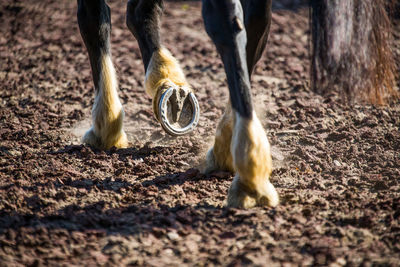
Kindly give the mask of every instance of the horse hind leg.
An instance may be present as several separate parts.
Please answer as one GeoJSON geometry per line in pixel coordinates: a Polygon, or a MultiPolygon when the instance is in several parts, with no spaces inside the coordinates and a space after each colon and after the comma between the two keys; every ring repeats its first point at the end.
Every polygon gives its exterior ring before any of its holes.
{"type": "MultiPolygon", "coordinates": [[[[232,168],[237,172],[228,193],[228,206],[235,207],[248,208],[258,205],[276,206],[279,202],[279,197],[274,187],[269,180],[272,168],[272,163],[269,144],[264,130],[254,111],[251,98],[248,62],[246,56],[247,35],[244,27],[243,10],[239,0],[203,0],[203,16],[207,32],[215,44],[224,64],[230,95],[231,109],[228,121],[222,125],[226,127],[231,126],[231,139],[224,142],[230,144],[230,155],[232,159],[232,168]]],[[[259,57],[255,52],[252,62],[255,63],[259,57]]],[[[220,127],[217,131],[216,140],[219,140],[218,136],[220,127]]],[[[215,159],[216,156],[214,144],[213,153],[215,159]]],[[[229,157],[229,152],[223,155],[229,157]]],[[[259,49],[263,49],[265,42],[264,43],[259,49]]],[[[221,137],[221,146],[223,141],[221,137]]]]}
{"type": "Polygon", "coordinates": [[[234,172],[234,170],[232,158],[230,145],[232,137],[233,121],[233,114],[230,101],[228,102],[224,113],[217,126],[217,128],[213,147],[209,149],[206,156],[205,165],[202,171],[205,173],[209,173],[213,171],[220,170],[234,172]]]}
{"type": "Polygon", "coordinates": [[[110,10],[104,0],[95,1],[83,0],[78,0],[78,10],[77,14],[80,31],[89,55],[92,70],[92,74],[95,87],[95,97],[92,112],[92,127],[84,136],[82,142],[100,149],[108,149],[112,147],[123,148],[127,147],[128,143],[126,135],[122,128],[123,124],[124,113],[117,91],[118,86],[117,82],[116,73],[111,59],[110,44],[110,33],[111,29],[110,14],[110,10]]]}
{"type": "MultiPolygon", "coordinates": [[[[170,89],[174,90],[167,103],[170,108],[170,119],[174,123],[178,123],[182,117],[187,119],[187,114],[183,114],[187,105],[189,96],[194,97],[192,88],[188,83],[182,70],[178,62],[172,55],[169,50],[161,45],[160,38],[160,26],[163,4],[163,0],[129,0],[127,6],[127,11],[126,22],[129,29],[137,40],[141,51],[145,72],[145,89],[147,94],[152,98],[153,110],[155,117],[169,134],[179,135],[187,132],[171,132],[170,128],[165,128],[163,113],[160,109],[160,101],[166,91],[170,89]]],[[[189,115],[198,115],[197,99],[194,104],[192,102],[192,108],[197,108],[189,115]]]]}
{"type": "Polygon", "coordinates": [[[261,57],[265,49],[269,34],[271,21],[271,12],[272,0],[241,0],[244,16],[244,22],[247,36],[246,55],[247,64],[249,76],[251,76],[252,73],[256,64],[261,57]]]}

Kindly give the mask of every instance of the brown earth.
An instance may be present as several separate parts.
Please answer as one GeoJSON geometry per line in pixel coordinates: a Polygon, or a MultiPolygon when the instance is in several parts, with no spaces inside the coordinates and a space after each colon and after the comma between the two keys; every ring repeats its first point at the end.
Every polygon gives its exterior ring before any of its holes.
{"type": "MultiPolygon", "coordinates": [[[[5,0],[0,6],[0,266],[125,265],[170,266],[215,265],[261,265],[400,266],[400,108],[398,104],[382,107],[362,106],[346,107],[336,93],[324,98],[310,91],[308,83],[309,61],[308,10],[275,10],[268,48],[252,77],[253,93],[259,115],[271,141],[274,163],[273,182],[281,196],[281,204],[276,208],[256,208],[249,210],[228,209],[224,207],[232,175],[223,171],[204,176],[196,169],[212,141],[216,125],[227,100],[228,92],[221,61],[203,28],[199,2],[167,2],[163,25],[163,42],[181,62],[188,79],[196,90],[202,113],[198,128],[188,136],[173,138],[166,135],[153,117],[150,98],[145,95],[143,87],[144,72],[137,43],[125,26],[125,1],[110,1],[113,13],[112,51],[120,82],[120,97],[126,112],[126,130],[132,146],[128,149],[100,151],[81,145],[79,140],[90,123],[90,111],[93,100],[93,87],[88,59],[76,23],[76,1],[17,1],[5,0]]],[[[400,48],[398,40],[395,53],[399,55],[400,48]]]]}

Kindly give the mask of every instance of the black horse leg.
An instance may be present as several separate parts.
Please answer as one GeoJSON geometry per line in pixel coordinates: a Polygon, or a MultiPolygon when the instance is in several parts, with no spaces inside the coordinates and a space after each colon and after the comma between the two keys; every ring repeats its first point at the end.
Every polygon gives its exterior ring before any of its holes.
{"type": "Polygon", "coordinates": [[[254,69],[255,65],[261,57],[263,52],[265,49],[270,29],[271,19],[271,10],[272,0],[241,0],[241,2],[244,14],[244,22],[246,30],[247,36],[247,44],[246,48],[247,60],[247,64],[249,75],[250,77],[254,69]]]}
{"type": "MultiPolygon", "coordinates": [[[[271,18],[271,0],[241,0],[242,7],[244,15],[244,22],[247,39],[246,50],[247,70],[250,77],[255,65],[260,58],[265,48],[269,33],[271,18]]],[[[230,148],[230,141],[232,137],[233,119],[233,115],[230,102],[228,102],[225,112],[218,125],[214,144],[207,154],[205,170],[206,173],[216,170],[223,170],[234,171],[234,170],[230,148]]]]}
{"type": "Polygon", "coordinates": [[[80,32],[88,52],[92,70],[92,74],[95,87],[95,99],[92,111],[92,128],[83,136],[83,142],[89,145],[102,149],[108,149],[114,146],[119,148],[126,147],[128,144],[125,132],[122,129],[124,113],[117,92],[117,82],[115,70],[111,60],[110,45],[110,33],[111,29],[110,10],[104,0],[78,0],[78,10],[77,15],[80,32]]]}
{"type": "MultiPolygon", "coordinates": [[[[254,111],[251,96],[248,63],[246,55],[247,37],[242,6],[240,0],[203,0],[203,16],[206,30],[213,41],[222,59],[227,77],[231,104],[233,121],[231,125],[232,131],[232,139],[224,141],[230,143],[230,151],[232,159],[232,167],[237,173],[229,190],[228,199],[228,206],[248,208],[257,205],[265,205],[276,206],[279,201],[278,195],[273,185],[268,181],[272,168],[269,143],[263,128],[254,111]]],[[[252,64],[259,53],[255,52],[253,56],[252,64]]]]}
{"type": "Polygon", "coordinates": [[[129,29],[136,39],[137,39],[141,52],[145,70],[146,71],[153,53],[161,48],[160,37],[160,25],[163,8],[163,0],[129,0],[127,6],[126,22],[129,29]]]}
{"type": "Polygon", "coordinates": [[[197,122],[199,113],[197,101],[192,93],[192,89],[186,80],[182,70],[177,61],[166,48],[161,45],[160,40],[160,24],[163,6],[163,0],[129,0],[127,7],[127,14],[126,18],[127,26],[138,41],[141,52],[146,74],[145,81],[145,87],[146,91],[152,99],[154,115],[168,133],[175,135],[183,134],[191,130],[197,122]],[[170,110],[163,110],[164,107],[170,110]]]}

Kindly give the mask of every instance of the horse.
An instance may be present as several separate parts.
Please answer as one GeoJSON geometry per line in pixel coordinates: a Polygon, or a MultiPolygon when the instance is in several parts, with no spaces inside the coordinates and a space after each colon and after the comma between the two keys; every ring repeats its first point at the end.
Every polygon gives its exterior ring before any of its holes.
{"type": "MultiPolygon", "coordinates": [[[[250,77],[255,65],[262,55],[267,42],[271,20],[271,10],[272,0],[202,0],[202,14],[206,31],[213,42],[223,62],[228,84],[230,96],[225,112],[218,124],[214,143],[206,155],[204,173],[219,170],[226,170],[236,174],[229,189],[227,203],[229,207],[248,208],[258,205],[278,206],[279,196],[269,179],[272,169],[272,162],[268,138],[255,112],[251,96],[250,77]]],[[[145,91],[152,99],[153,110],[155,117],[168,134],[179,135],[189,132],[196,126],[199,115],[198,104],[192,88],[188,83],[178,61],[160,42],[160,27],[163,4],[163,0],[128,0],[127,4],[126,25],[138,42],[145,70],[145,91]]],[[[127,136],[123,129],[124,110],[118,96],[118,83],[110,52],[110,34],[111,28],[110,9],[105,0],[77,0],[78,4],[77,14],[79,29],[89,56],[95,90],[95,97],[92,109],[92,127],[83,135],[82,143],[99,149],[124,148],[128,146],[127,136]]]]}
{"type": "MultiPolygon", "coordinates": [[[[268,138],[255,112],[251,94],[250,78],[255,66],[265,49],[270,29],[272,0],[202,0],[202,14],[206,31],[213,42],[222,60],[227,79],[230,97],[223,115],[217,126],[214,144],[206,154],[204,173],[220,170],[226,170],[236,174],[228,191],[227,205],[231,207],[248,208],[258,205],[276,207],[279,203],[279,195],[269,179],[272,171],[272,162],[268,138]]],[[[386,1],[310,0],[312,43],[312,86],[314,91],[323,93],[338,87],[350,99],[358,97],[373,103],[383,104],[388,97],[398,95],[394,88],[394,62],[390,47],[390,22],[386,12],[386,1]]],[[[190,132],[197,124],[199,117],[199,106],[193,90],[187,81],[179,63],[160,41],[160,27],[163,8],[163,0],[128,0],[127,4],[126,25],[139,44],[145,71],[145,91],[151,97],[154,116],[160,123],[162,128],[171,135],[181,135],[190,132]]],[[[118,85],[110,51],[110,34],[111,28],[110,9],[104,0],[78,0],[77,18],[81,35],[89,55],[95,89],[95,98],[92,110],[92,128],[87,131],[82,140],[85,144],[101,149],[128,147],[127,137],[123,129],[124,110],[118,97],[118,85]]]]}

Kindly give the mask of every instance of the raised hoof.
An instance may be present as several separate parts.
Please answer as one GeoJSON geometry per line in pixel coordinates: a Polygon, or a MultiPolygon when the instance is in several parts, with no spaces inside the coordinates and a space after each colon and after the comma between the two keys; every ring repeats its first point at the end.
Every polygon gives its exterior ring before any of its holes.
{"type": "Polygon", "coordinates": [[[175,136],[183,135],[193,130],[199,121],[200,111],[198,102],[193,92],[189,89],[182,87],[175,87],[171,86],[162,93],[158,102],[158,118],[163,129],[169,134],[175,136]]]}
{"type": "Polygon", "coordinates": [[[85,144],[98,149],[109,149],[113,147],[120,148],[127,148],[128,146],[128,140],[125,132],[121,131],[116,137],[112,138],[108,138],[108,140],[103,140],[98,136],[94,133],[93,128],[92,128],[86,132],[81,141],[85,144]]]}
{"type": "Polygon", "coordinates": [[[263,184],[258,186],[256,192],[249,193],[249,189],[242,184],[238,175],[236,175],[229,189],[228,196],[227,206],[229,207],[246,209],[251,208],[255,206],[265,206],[276,207],[279,203],[279,197],[274,187],[268,180],[263,184]]]}

